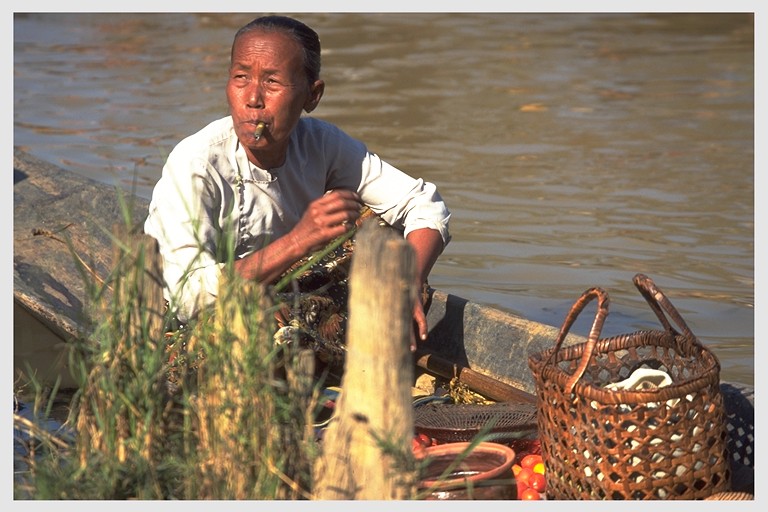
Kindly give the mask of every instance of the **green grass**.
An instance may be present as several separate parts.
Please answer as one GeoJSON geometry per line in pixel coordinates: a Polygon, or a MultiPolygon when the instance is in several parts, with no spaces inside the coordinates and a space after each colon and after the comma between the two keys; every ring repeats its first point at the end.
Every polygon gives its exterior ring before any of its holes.
{"type": "Polygon", "coordinates": [[[311,466],[318,449],[311,423],[320,389],[306,354],[274,346],[273,306],[264,290],[228,275],[215,311],[207,312],[183,330],[165,334],[171,319],[156,307],[158,275],[152,273],[152,252],[139,236],[115,234],[115,265],[107,278],[97,278],[83,265],[91,302],[87,308],[93,332],[72,344],[70,367],[79,388],[69,403],[69,417],[63,422],[74,437],[67,440],[41,426],[52,416],[50,406],[58,390],[47,390],[33,378],[16,384],[17,389],[31,390],[36,414],[32,421],[15,418],[16,426],[29,434],[28,455],[15,475],[14,496],[19,499],[115,500],[130,499],[302,499],[311,497],[311,466]],[[176,347],[175,360],[169,365],[170,347],[176,347]],[[175,385],[169,388],[169,377],[175,377],[175,385]]]}

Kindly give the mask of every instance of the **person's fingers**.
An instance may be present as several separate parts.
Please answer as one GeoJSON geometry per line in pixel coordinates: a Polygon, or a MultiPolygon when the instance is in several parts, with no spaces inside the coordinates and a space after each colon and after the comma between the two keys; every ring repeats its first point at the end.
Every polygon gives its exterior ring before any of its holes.
{"type": "Polygon", "coordinates": [[[414,319],[416,335],[420,341],[426,341],[428,336],[428,326],[423,308],[423,307],[419,301],[414,308],[414,319]]]}
{"type": "Polygon", "coordinates": [[[332,189],[327,191],[324,195],[324,197],[329,198],[335,197],[339,198],[352,200],[356,202],[361,203],[360,197],[358,193],[354,191],[346,189],[332,189]]]}
{"type": "MultiPolygon", "coordinates": [[[[348,190],[338,189],[329,191],[323,196],[315,201],[312,205],[312,213],[316,218],[318,224],[329,226],[336,226],[348,222],[353,223],[359,218],[361,204],[358,193],[348,190]]],[[[345,225],[345,230],[349,228],[345,225]]]]}

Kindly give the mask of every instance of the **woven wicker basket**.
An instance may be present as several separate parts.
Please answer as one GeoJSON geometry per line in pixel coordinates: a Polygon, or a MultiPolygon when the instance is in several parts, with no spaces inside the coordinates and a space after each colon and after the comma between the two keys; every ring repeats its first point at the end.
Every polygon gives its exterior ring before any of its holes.
{"type": "Polygon", "coordinates": [[[556,499],[701,499],[730,490],[730,464],[726,445],[725,414],[719,384],[720,365],[715,355],[700,343],[665,296],[648,277],[638,273],[633,281],[664,326],[664,330],[645,330],[604,339],[598,339],[608,312],[608,296],[602,288],[590,288],[578,299],[567,316],[554,347],[531,355],[528,362],[534,375],[538,399],[538,426],[546,472],[548,497],[556,499]],[[629,378],[639,368],[661,370],[671,376],[672,384],[653,389],[635,390],[611,390],[604,386],[629,378]],[[598,310],[587,342],[561,348],[562,342],[578,315],[592,299],[598,299],[598,310]],[[664,312],[682,329],[682,335],[674,329],[664,312]]]}

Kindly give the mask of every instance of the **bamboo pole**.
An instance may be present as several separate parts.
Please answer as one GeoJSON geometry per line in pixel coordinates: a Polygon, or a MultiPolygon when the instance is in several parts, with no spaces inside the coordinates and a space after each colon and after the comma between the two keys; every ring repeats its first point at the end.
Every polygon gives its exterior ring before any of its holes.
{"type": "Polygon", "coordinates": [[[423,350],[416,350],[416,365],[430,372],[449,379],[456,377],[474,391],[494,401],[537,404],[537,396],[483,374],[464,366],[447,360],[436,354],[423,350]]]}
{"type": "Polygon", "coordinates": [[[314,466],[315,500],[407,499],[411,495],[414,482],[413,472],[407,470],[413,434],[413,419],[411,389],[414,371],[410,343],[412,332],[412,313],[417,293],[415,285],[415,255],[409,244],[390,230],[371,222],[363,224],[358,234],[354,258],[351,264],[349,314],[345,370],[341,383],[342,390],[335,414],[324,436],[321,455],[314,466]]]}

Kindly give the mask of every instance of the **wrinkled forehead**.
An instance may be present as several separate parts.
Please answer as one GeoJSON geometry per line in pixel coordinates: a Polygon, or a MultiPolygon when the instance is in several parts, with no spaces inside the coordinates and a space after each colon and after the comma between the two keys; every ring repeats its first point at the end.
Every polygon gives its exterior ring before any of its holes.
{"type": "Polygon", "coordinates": [[[230,68],[243,68],[264,67],[285,73],[305,74],[305,56],[302,48],[289,36],[271,32],[269,33],[256,33],[245,35],[238,40],[233,47],[230,64],[230,68]]]}
{"type": "Polygon", "coordinates": [[[304,50],[299,39],[290,31],[276,27],[255,27],[248,31],[237,35],[233,43],[231,55],[231,60],[234,60],[236,53],[248,52],[255,47],[263,47],[268,46],[276,49],[285,54],[294,53],[304,59],[304,50]]]}

